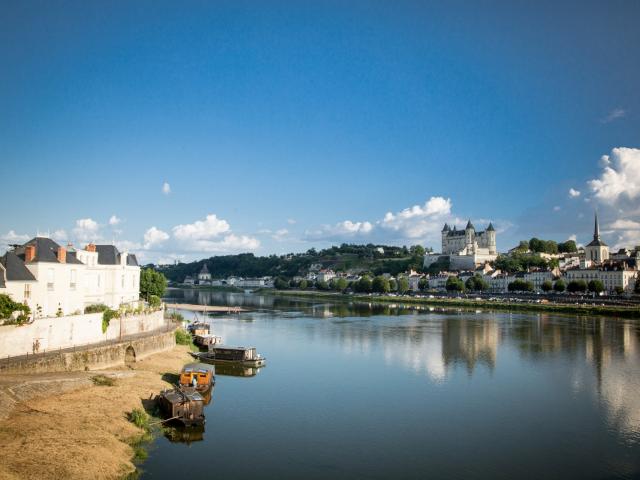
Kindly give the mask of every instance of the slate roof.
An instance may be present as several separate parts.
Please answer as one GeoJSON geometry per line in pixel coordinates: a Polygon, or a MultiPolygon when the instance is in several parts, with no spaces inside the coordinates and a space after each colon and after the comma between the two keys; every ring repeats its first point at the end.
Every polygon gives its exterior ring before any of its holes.
{"type": "MultiPolygon", "coordinates": [[[[57,258],[58,250],[61,246],[49,238],[41,237],[35,237],[27,242],[23,245],[16,248],[13,252],[24,262],[25,260],[25,252],[26,246],[34,245],[36,250],[33,262],[39,262],[60,263],[57,258]]],[[[76,257],[75,252],[67,252],[66,263],[73,264],[83,264],[76,257]]]]}
{"type": "MultiPolygon", "coordinates": [[[[98,254],[98,264],[105,265],[119,265],[121,261],[122,252],[121,254],[115,245],[96,245],[96,251],[98,254]]],[[[126,265],[131,266],[138,266],[137,257],[133,254],[128,254],[126,260],[126,265]]]]}
{"type": "Polygon", "coordinates": [[[8,281],[35,281],[35,278],[25,265],[24,261],[17,255],[13,252],[6,252],[0,259],[5,271],[6,279],[8,281]]]}
{"type": "Polygon", "coordinates": [[[492,222],[490,222],[490,223],[486,230],[489,231],[495,231],[495,229],[493,225],[492,226],[492,222]]]}
{"type": "Polygon", "coordinates": [[[475,230],[475,228],[471,222],[469,218],[467,225],[466,224],[466,229],[471,229],[475,230]]]}
{"type": "Polygon", "coordinates": [[[604,247],[609,246],[599,238],[598,238],[593,240],[588,244],[587,245],[588,247],[593,246],[600,246],[604,247]]]}

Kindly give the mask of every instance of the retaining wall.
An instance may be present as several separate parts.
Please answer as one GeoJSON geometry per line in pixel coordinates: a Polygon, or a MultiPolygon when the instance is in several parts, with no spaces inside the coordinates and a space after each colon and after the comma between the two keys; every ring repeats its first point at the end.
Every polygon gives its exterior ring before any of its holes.
{"type": "Polygon", "coordinates": [[[164,312],[160,310],[152,313],[126,316],[112,319],[106,332],[102,332],[102,313],[88,314],[36,319],[32,323],[20,326],[12,325],[0,326],[0,359],[8,357],[51,351],[121,339],[128,336],[149,332],[164,328],[169,324],[164,318],[164,312]]]}

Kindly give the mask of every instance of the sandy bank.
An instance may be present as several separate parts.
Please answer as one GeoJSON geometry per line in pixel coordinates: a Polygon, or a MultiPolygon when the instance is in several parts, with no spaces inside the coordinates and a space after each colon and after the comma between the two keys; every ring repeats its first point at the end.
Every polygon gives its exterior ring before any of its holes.
{"type": "Polygon", "coordinates": [[[189,359],[188,347],[176,346],[172,351],[159,353],[137,362],[132,369],[124,368],[115,370],[42,375],[32,380],[11,376],[0,376],[0,408],[6,411],[12,409],[8,416],[0,421],[0,479],[59,479],[63,478],[94,479],[119,479],[135,469],[131,461],[133,451],[125,441],[141,432],[126,419],[126,414],[135,408],[141,408],[143,401],[169,385],[161,378],[164,373],[176,374],[189,359]],[[96,386],[90,378],[97,374],[105,374],[116,378],[114,386],[96,386]]]}

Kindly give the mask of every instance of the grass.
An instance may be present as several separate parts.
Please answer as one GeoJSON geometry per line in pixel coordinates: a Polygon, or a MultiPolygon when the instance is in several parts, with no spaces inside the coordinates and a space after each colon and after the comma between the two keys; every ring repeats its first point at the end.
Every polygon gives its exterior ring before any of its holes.
{"type": "Polygon", "coordinates": [[[177,328],[175,332],[175,338],[176,344],[181,345],[188,345],[191,351],[196,352],[200,349],[193,343],[193,339],[190,333],[181,328],[177,328]]]}
{"type": "Polygon", "coordinates": [[[150,416],[142,409],[135,408],[128,414],[128,418],[130,422],[134,423],[138,428],[142,428],[146,431],[150,431],[150,416]]]}
{"type": "Polygon", "coordinates": [[[92,382],[97,386],[114,386],[116,382],[115,378],[108,377],[104,375],[96,375],[91,378],[92,382]]]}

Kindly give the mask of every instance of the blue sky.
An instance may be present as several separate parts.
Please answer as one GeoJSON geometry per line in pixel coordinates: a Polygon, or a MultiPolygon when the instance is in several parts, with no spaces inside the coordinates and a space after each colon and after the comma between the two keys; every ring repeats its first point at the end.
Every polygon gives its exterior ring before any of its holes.
{"type": "Polygon", "coordinates": [[[0,153],[3,170],[0,248],[41,231],[78,244],[91,240],[110,242],[135,250],[146,260],[191,259],[230,252],[285,253],[347,241],[439,246],[439,232],[444,221],[464,223],[469,216],[480,229],[491,219],[497,227],[500,250],[534,235],[563,241],[575,234],[579,242],[590,240],[593,210],[599,209],[606,240],[613,246],[640,244],[640,39],[638,2],[241,2],[152,2],[3,2],[0,23],[0,153]]]}

